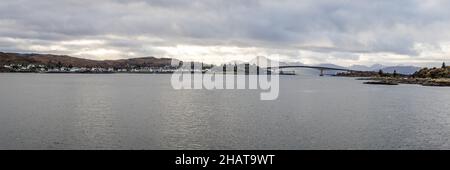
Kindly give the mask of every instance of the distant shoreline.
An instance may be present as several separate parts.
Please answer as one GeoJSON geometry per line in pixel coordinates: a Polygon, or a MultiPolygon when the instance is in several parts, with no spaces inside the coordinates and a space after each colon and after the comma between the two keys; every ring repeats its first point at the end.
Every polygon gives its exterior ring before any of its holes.
{"type": "MultiPolygon", "coordinates": [[[[16,74],[172,74],[176,72],[0,72],[0,74],[9,74],[7,73],[16,74]]],[[[201,74],[215,74],[238,75],[271,75],[269,74],[251,74],[253,73],[247,74],[243,74],[237,73],[239,74],[234,74],[233,72],[229,73],[217,72],[205,72],[201,74]]],[[[194,73],[188,72],[181,72],[184,74],[198,74],[199,72],[194,73]]],[[[292,76],[289,74],[277,74],[273,73],[273,75],[281,75],[292,76]]]]}
{"type": "Polygon", "coordinates": [[[445,65],[445,63],[443,63],[441,68],[435,68],[437,67],[429,68],[423,68],[417,71],[411,75],[406,75],[398,74],[394,69],[394,73],[385,73],[381,70],[377,72],[372,71],[360,72],[340,73],[335,76],[346,77],[360,77],[355,80],[370,80],[363,84],[382,85],[387,85],[410,84],[419,84],[425,86],[445,86],[450,87],[450,67],[445,65]]]}

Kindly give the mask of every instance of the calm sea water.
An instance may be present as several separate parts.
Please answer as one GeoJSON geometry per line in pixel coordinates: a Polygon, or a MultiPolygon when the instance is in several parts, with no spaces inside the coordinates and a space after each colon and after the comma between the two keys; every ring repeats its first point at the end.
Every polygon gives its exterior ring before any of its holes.
{"type": "Polygon", "coordinates": [[[180,90],[173,90],[170,84],[170,75],[116,74],[93,75],[61,74],[0,74],[0,149],[450,149],[450,87],[426,87],[415,85],[383,86],[365,85],[351,78],[290,76],[281,77],[281,87],[278,101],[259,101],[259,91],[251,90],[180,90]]]}

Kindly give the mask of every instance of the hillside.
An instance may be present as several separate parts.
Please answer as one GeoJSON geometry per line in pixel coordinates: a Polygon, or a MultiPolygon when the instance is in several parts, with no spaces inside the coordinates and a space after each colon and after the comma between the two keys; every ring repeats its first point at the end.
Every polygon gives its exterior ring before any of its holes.
{"type": "Polygon", "coordinates": [[[450,66],[446,66],[448,67],[436,68],[424,68],[420,70],[413,74],[414,77],[423,78],[450,78],[450,66]]]}
{"type": "Polygon", "coordinates": [[[0,52],[0,65],[19,64],[26,65],[30,64],[34,64],[50,66],[58,66],[71,67],[69,66],[78,67],[100,67],[107,68],[111,67],[116,68],[141,67],[162,67],[170,65],[172,59],[166,58],[161,58],[149,57],[128,59],[114,60],[103,60],[103,61],[78,58],[64,55],[38,54],[28,54],[10,53],[6,53],[0,52]]]}
{"type": "MultiPolygon", "coordinates": [[[[382,71],[385,73],[394,73],[395,70],[398,74],[411,75],[422,68],[418,67],[412,66],[392,66],[390,67],[386,67],[382,68],[382,71]]],[[[374,71],[376,71],[375,69],[374,71]]]]}

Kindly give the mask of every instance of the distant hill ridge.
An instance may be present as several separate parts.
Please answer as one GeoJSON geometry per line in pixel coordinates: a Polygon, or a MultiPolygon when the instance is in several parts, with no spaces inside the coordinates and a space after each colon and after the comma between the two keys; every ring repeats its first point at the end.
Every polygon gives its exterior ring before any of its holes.
{"type": "Polygon", "coordinates": [[[73,57],[65,55],[39,54],[30,54],[10,53],[6,53],[0,52],[0,64],[1,66],[9,64],[25,64],[23,65],[32,64],[40,64],[50,66],[56,66],[58,65],[66,67],[72,66],[75,67],[101,67],[108,68],[106,67],[119,68],[124,68],[133,66],[144,67],[159,67],[170,66],[172,59],[168,58],[163,58],[147,57],[127,59],[111,60],[93,60],[73,57]]]}
{"type": "MultiPolygon", "coordinates": [[[[11,64],[41,64],[49,66],[80,67],[93,67],[116,68],[143,67],[159,67],[170,66],[172,59],[170,58],[163,58],[147,57],[127,59],[111,60],[93,60],[73,57],[65,55],[39,54],[29,53],[31,54],[11,53],[6,53],[0,52],[0,66],[11,64]]],[[[379,64],[375,64],[371,66],[355,65],[348,67],[344,67],[332,64],[319,64],[318,66],[337,68],[347,68],[360,71],[377,71],[381,69],[386,73],[393,73],[395,71],[400,74],[410,75],[421,69],[420,67],[410,66],[384,66],[379,64]]],[[[259,66],[263,67],[267,66],[267,61],[271,60],[263,56],[259,56],[248,62],[249,64],[256,64],[257,59],[259,59],[259,66]]],[[[304,65],[302,62],[280,62],[279,66],[294,65],[304,65]]],[[[239,62],[235,61],[231,63],[242,64],[247,62],[239,62]]]]}

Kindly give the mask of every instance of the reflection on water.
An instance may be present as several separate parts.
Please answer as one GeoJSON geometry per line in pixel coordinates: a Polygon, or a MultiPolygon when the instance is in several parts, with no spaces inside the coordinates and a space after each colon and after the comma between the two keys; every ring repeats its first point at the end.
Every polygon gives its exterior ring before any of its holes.
{"type": "Polygon", "coordinates": [[[80,143],[82,143],[86,146],[93,146],[98,149],[105,148],[113,148],[117,147],[120,148],[120,146],[116,146],[113,140],[117,132],[114,129],[114,113],[111,109],[111,104],[108,99],[109,93],[108,89],[104,85],[100,86],[91,87],[85,84],[80,87],[77,98],[81,99],[77,102],[75,113],[78,113],[78,120],[76,123],[76,129],[79,129],[81,135],[80,138],[80,143]],[[90,91],[91,93],[87,94],[82,91],[90,91]]]}
{"type": "Polygon", "coordinates": [[[144,75],[122,74],[101,75],[23,74],[0,74],[0,149],[450,149],[450,88],[432,87],[425,87],[413,85],[387,86],[370,86],[349,78],[290,76],[280,77],[281,87],[279,99],[274,101],[259,101],[260,92],[255,90],[173,90],[170,85],[170,75],[144,75]]]}

